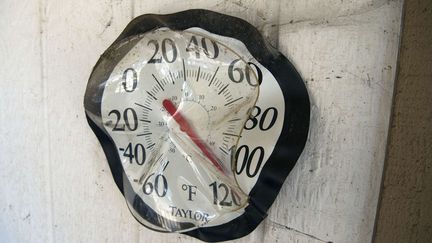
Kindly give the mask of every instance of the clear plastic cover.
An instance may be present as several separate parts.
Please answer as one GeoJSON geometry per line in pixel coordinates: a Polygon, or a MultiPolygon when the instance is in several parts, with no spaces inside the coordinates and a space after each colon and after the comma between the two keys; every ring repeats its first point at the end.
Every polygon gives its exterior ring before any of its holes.
{"type": "Polygon", "coordinates": [[[285,179],[293,168],[307,141],[310,113],[310,104],[306,88],[301,77],[289,60],[268,43],[262,34],[271,35],[272,31],[259,30],[240,18],[202,9],[192,9],[167,15],[151,14],[142,15],[132,20],[96,63],[88,82],[84,99],[85,112],[89,124],[102,146],[114,180],[118,188],[123,195],[132,214],[143,225],[159,232],[180,232],[199,239],[212,242],[236,239],[245,236],[254,230],[264,218],[279,192],[285,179]]]}
{"type": "Polygon", "coordinates": [[[248,195],[239,187],[234,174],[236,148],[244,126],[259,95],[259,86],[256,74],[246,61],[241,58],[248,55],[237,53],[224,43],[223,39],[196,28],[177,32],[164,27],[149,32],[133,36],[116,43],[108,54],[101,57],[100,63],[93,72],[104,72],[111,59],[118,59],[105,81],[100,83],[98,88],[103,89],[101,100],[101,115],[93,114],[91,119],[99,119],[104,129],[114,143],[125,175],[123,179],[125,186],[124,193],[130,210],[141,223],[153,229],[161,231],[186,231],[199,227],[214,226],[240,215],[248,202],[248,195]]]}

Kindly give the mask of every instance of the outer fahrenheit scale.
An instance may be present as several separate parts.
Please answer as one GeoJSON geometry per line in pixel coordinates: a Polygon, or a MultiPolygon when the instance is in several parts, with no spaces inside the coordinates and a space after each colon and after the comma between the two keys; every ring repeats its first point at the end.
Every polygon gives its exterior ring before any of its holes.
{"type": "Polygon", "coordinates": [[[120,156],[125,173],[131,183],[132,190],[142,201],[141,209],[152,210],[158,215],[153,218],[144,218],[129,201],[130,208],[141,222],[151,228],[164,231],[183,231],[198,227],[215,225],[239,215],[239,210],[247,205],[247,194],[238,186],[232,170],[237,144],[246,121],[258,97],[259,84],[255,74],[249,65],[238,55],[220,42],[193,31],[177,32],[163,28],[148,33],[136,36],[137,42],[116,66],[107,82],[102,100],[102,117],[105,128],[114,140],[120,156]]]}

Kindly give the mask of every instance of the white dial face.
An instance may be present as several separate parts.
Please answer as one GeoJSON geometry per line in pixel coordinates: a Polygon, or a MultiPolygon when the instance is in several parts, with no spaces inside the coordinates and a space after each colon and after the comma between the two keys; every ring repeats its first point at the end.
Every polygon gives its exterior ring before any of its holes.
{"type": "Polygon", "coordinates": [[[153,210],[158,216],[154,219],[135,211],[134,205],[128,205],[136,218],[146,226],[163,231],[180,231],[223,224],[241,215],[248,202],[248,195],[273,149],[282,128],[284,105],[282,93],[271,73],[254,60],[242,43],[233,39],[217,36],[197,28],[179,32],[164,28],[133,37],[136,44],[115,67],[106,83],[102,99],[101,115],[105,129],[114,141],[124,170],[134,192],[125,192],[138,195],[147,211],[153,210]]]}

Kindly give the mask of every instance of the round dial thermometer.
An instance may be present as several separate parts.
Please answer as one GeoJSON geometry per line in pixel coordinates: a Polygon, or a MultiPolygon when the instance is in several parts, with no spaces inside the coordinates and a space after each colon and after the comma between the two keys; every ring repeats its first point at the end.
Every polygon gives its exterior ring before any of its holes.
{"type": "Polygon", "coordinates": [[[306,141],[309,123],[309,102],[307,92],[301,78],[286,58],[266,43],[254,27],[240,19],[204,10],[190,10],[170,15],[143,15],[132,21],[120,36],[100,58],[89,79],[84,102],[88,122],[100,141],[108,160],[115,182],[125,197],[131,213],[143,225],[154,230],[164,232],[181,232],[208,241],[217,241],[239,238],[251,232],[263,219],[300,154],[306,141]]]}

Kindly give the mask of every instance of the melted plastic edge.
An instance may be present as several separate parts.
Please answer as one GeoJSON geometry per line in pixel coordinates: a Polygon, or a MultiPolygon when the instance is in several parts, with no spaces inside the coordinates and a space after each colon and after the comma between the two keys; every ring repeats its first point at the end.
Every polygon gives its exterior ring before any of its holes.
{"type": "MultiPolygon", "coordinates": [[[[116,40],[102,56],[109,55],[113,46],[127,38],[158,28],[167,27],[173,30],[183,30],[194,27],[198,27],[215,34],[237,39],[243,42],[253,57],[271,72],[280,86],[284,96],[285,104],[285,112],[284,123],[281,134],[271,155],[263,168],[255,185],[249,194],[250,198],[249,204],[245,209],[244,214],[233,220],[224,224],[212,227],[200,228],[183,233],[202,240],[213,242],[236,239],[244,236],[253,231],[266,216],[267,211],[274,201],[290,171],[291,171],[304,148],[308,136],[310,113],[310,104],[307,90],[300,76],[288,59],[268,44],[255,27],[241,19],[207,10],[195,9],[167,15],[146,14],[133,19],[116,40]]],[[[100,65],[107,65],[101,57],[93,69],[91,76],[88,83],[84,99],[85,112],[89,124],[101,143],[115,181],[120,190],[124,194],[123,176],[124,172],[122,168],[112,140],[108,136],[102,125],[95,122],[95,117],[100,116],[100,102],[96,97],[102,97],[103,89],[97,88],[97,80],[106,81],[117,62],[110,62],[104,73],[96,73],[100,65]],[[92,99],[96,98],[96,102],[93,103],[92,99]]],[[[114,59],[121,60],[122,50],[114,59]]]]}

